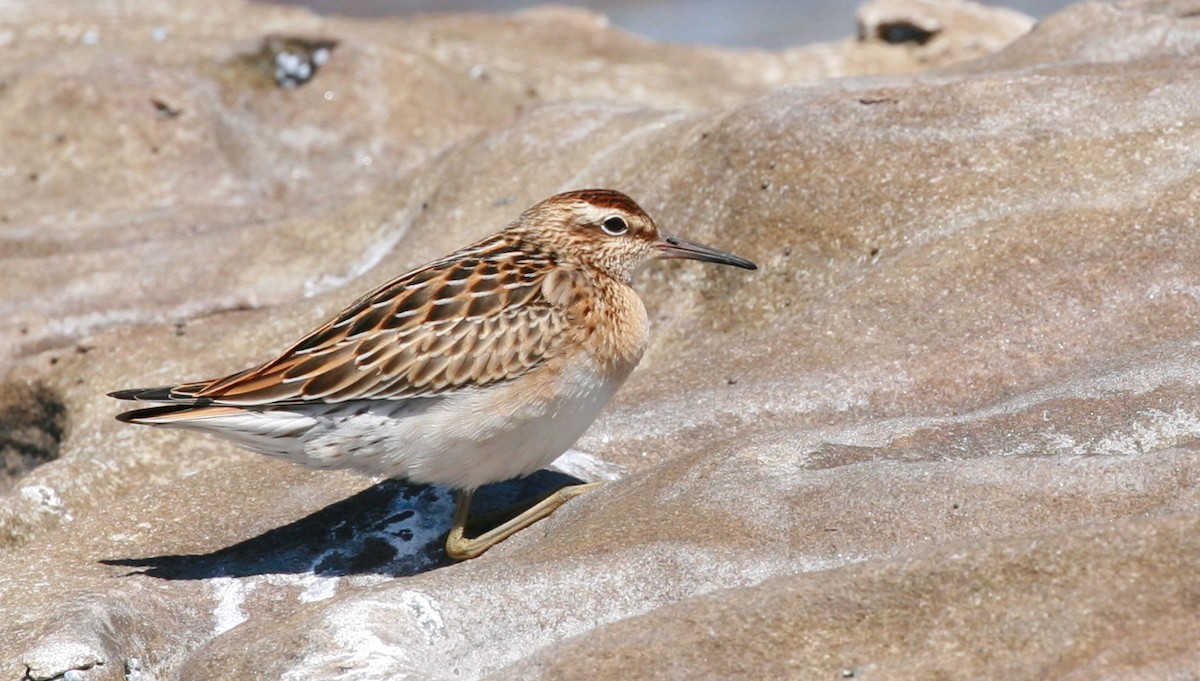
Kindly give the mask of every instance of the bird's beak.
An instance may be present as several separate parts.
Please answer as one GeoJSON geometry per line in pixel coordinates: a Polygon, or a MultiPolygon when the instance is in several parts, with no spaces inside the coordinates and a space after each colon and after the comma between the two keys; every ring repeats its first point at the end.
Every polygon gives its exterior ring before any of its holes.
{"type": "Polygon", "coordinates": [[[661,232],[661,239],[655,246],[660,252],[659,258],[666,259],[691,259],[739,267],[750,270],[757,270],[757,265],[750,261],[705,245],[676,236],[661,232]]]}

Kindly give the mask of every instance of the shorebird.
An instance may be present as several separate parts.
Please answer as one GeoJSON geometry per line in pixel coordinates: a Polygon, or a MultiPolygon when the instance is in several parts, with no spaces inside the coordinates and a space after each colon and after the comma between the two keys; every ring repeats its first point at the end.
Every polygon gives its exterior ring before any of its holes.
{"type": "Polygon", "coordinates": [[[473,558],[599,483],[566,486],[504,523],[472,539],[464,536],[473,494],[482,485],[527,475],[551,463],[579,438],[639,362],[649,339],[645,304],[630,285],[635,272],[653,259],[686,258],[756,270],[751,261],[663,232],[629,196],[613,190],[591,189],[561,193],[532,206],[500,232],[404,274],[365,295],[264,364],[216,379],[109,393],[114,398],[162,403],[118,415],[119,421],[202,431],[221,436],[251,450],[317,468],[345,468],[456,489],[456,508],[445,551],[454,560],[473,558]]]}

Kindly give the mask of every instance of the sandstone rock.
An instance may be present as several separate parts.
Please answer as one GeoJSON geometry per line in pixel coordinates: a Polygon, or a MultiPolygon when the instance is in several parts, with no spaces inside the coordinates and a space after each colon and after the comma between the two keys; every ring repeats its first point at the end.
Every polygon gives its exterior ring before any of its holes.
{"type": "Polygon", "coordinates": [[[494,677],[533,679],[624,678],[753,679],[776,678],[926,679],[948,677],[991,678],[1189,678],[1200,665],[1195,638],[1195,585],[1179,577],[1200,567],[1195,513],[1186,515],[1134,520],[988,542],[970,548],[957,546],[890,561],[874,560],[832,571],[774,577],[753,586],[730,589],[656,609],[600,628],[586,636],[543,649],[494,677]]]}
{"type": "MultiPolygon", "coordinates": [[[[608,28],[602,17],[578,10],[537,9],[509,18],[466,15],[433,16],[407,21],[350,22],[228,0],[182,7],[170,2],[140,3],[133,9],[35,3],[7,8],[10,23],[0,60],[0,129],[6,154],[0,161],[0,223],[6,234],[0,357],[46,350],[114,326],[182,321],[211,312],[275,304],[328,289],[370,270],[409,230],[434,191],[415,170],[449,147],[549,102],[602,101],[635,111],[711,109],[732,106],[779,86],[833,76],[910,71],[923,65],[901,47],[853,43],[797,49],[778,54],[657,45],[608,28]],[[293,45],[334,45],[320,76],[302,88],[280,89],[271,81],[280,55],[293,45]]],[[[475,204],[512,200],[492,195],[475,204]]]]}
{"type": "MultiPolygon", "coordinates": [[[[1019,19],[994,35],[981,32],[973,5],[913,3],[908,21],[942,21],[924,46],[859,41],[772,53],[647,44],[579,11],[537,10],[506,18],[459,16],[362,23],[229,2],[196,7],[5,6],[9,28],[0,33],[0,133],[4,135],[0,354],[8,369],[4,414],[46,415],[34,406],[59,405],[66,419],[55,459],[18,476],[0,496],[0,675],[35,679],[414,678],[1187,678],[1197,667],[1197,561],[1200,269],[1196,267],[1200,126],[1194,2],[1078,4],[991,56],[902,78],[893,75],[992,48],[1021,32],[1019,19]],[[439,548],[451,509],[447,491],[296,468],[204,437],[118,425],[108,389],[226,373],[265,357],[368,288],[499,226],[548,193],[591,184],[630,191],[665,228],[747,255],[763,267],[752,275],[680,263],[654,265],[638,281],[656,328],[644,364],[559,469],[487,490],[494,508],[575,477],[615,480],[472,562],[449,566],[439,548]],[[310,80],[277,87],[278,54],[292,73],[337,41],[310,80]]],[[[882,4],[863,10],[865,27],[904,19],[882,4]]],[[[47,427],[21,441],[57,442],[47,427]]]]}

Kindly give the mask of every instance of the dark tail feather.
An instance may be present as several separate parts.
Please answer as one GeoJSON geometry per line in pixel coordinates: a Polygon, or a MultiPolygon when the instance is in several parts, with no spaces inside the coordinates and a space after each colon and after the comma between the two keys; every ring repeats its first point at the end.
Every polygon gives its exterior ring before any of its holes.
{"type": "MultiPolygon", "coordinates": [[[[120,414],[115,417],[119,421],[129,423],[146,423],[146,420],[178,413],[195,409],[194,405],[183,404],[181,405],[167,405],[129,411],[120,414]]],[[[137,391],[122,391],[120,392],[138,392],[137,391]]],[[[135,398],[120,398],[123,399],[137,399],[135,398]]]]}
{"type": "Polygon", "coordinates": [[[115,391],[108,393],[109,396],[117,399],[128,400],[151,401],[173,401],[171,394],[176,386],[164,386],[160,387],[128,389],[115,391]]]}
{"type": "Polygon", "coordinates": [[[107,394],[111,397],[124,400],[155,402],[171,402],[169,404],[128,411],[117,415],[117,420],[128,423],[138,423],[150,425],[162,425],[171,423],[177,420],[168,417],[210,406],[211,398],[197,398],[180,395],[176,390],[181,386],[164,386],[160,387],[119,390],[107,394]]]}

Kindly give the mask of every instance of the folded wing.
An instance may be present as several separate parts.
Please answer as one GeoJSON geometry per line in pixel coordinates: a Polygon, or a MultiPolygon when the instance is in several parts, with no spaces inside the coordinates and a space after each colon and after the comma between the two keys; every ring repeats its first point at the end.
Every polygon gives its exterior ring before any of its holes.
{"type": "Polygon", "coordinates": [[[546,255],[527,252],[494,237],[398,278],[363,297],[277,357],[253,369],[217,379],[169,387],[119,391],[113,397],[197,405],[260,406],[264,405],[431,397],[465,387],[481,387],[515,378],[537,367],[559,349],[566,324],[565,312],[546,298],[543,283],[553,264],[546,255]]]}

